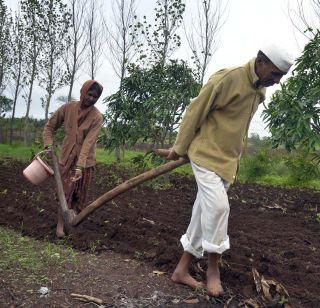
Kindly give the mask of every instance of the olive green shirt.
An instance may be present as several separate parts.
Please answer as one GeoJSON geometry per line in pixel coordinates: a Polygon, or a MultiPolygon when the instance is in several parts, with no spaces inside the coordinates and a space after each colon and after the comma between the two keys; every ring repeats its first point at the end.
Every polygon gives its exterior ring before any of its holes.
{"type": "Polygon", "coordinates": [[[223,179],[228,182],[233,183],[235,179],[243,144],[246,137],[250,122],[259,105],[265,98],[265,88],[257,86],[258,77],[255,72],[254,66],[255,58],[243,66],[221,70],[212,75],[209,80],[202,88],[198,96],[192,100],[183,117],[175,143],[173,148],[178,155],[183,155],[187,154],[193,162],[216,173],[223,179]]]}

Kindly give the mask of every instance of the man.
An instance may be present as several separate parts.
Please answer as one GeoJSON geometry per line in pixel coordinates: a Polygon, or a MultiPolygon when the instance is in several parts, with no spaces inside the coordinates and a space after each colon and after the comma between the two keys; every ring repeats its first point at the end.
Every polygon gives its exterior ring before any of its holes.
{"type": "MultiPolygon", "coordinates": [[[[94,105],[101,95],[103,88],[96,80],[88,80],[83,85],[80,91],[80,101],[72,101],[65,104],[58,109],[48,121],[45,125],[43,135],[45,148],[48,149],[53,145],[54,133],[60,126],[64,125],[64,138],[61,149],[61,153],[59,161],[61,177],[68,207],[78,213],[83,209],[89,184],[90,184],[95,164],[96,164],[95,152],[96,142],[103,123],[103,119],[102,115],[94,105]]],[[[56,231],[56,235],[59,239],[64,236],[64,221],[61,213],[59,209],[56,231]]]]}
{"type": "Polygon", "coordinates": [[[281,79],[289,70],[292,64],[291,57],[283,50],[274,46],[267,46],[259,51],[257,57],[253,59],[244,66],[221,70],[211,76],[208,82],[204,85],[199,94],[191,103],[186,111],[182,120],[176,141],[167,158],[175,160],[182,156],[188,154],[198,187],[197,197],[193,206],[191,221],[186,232],[181,238],[184,252],[171,278],[174,282],[188,285],[194,288],[202,287],[203,283],[194,279],[189,273],[189,266],[193,259],[202,257],[204,252],[208,253],[207,283],[206,287],[209,295],[218,296],[223,293],[220,277],[218,262],[222,253],[229,248],[229,238],[227,233],[229,210],[229,204],[226,192],[230,184],[234,182],[237,171],[243,144],[247,134],[250,122],[258,106],[265,98],[265,88],[279,83],[281,79]]]}

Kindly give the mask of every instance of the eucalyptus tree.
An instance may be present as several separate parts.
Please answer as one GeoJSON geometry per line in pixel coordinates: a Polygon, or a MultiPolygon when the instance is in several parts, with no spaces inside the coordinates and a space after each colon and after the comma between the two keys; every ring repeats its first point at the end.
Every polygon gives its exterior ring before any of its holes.
{"type": "Polygon", "coordinates": [[[271,101],[264,112],[264,117],[268,124],[272,136],[271,138],[275,147],[283,144],[289,151],[300,148],[308,152],[314,152],[320,165],[320,156],[319,152],[320,144],[320,51],[320,30],[313,30],[314,38],[306,45],[302,54],[296,61],[296,66],[293,72],[293,76],[289,77],[286,83],[282,84],[280,89],[272,96],[271,101]]]}
{"type": "Polygon", "coordinates": [[[7,6],[5,5],[3,0],[0,0],[0,96],[7,86],[10,74],[9,72],[12,61],[12,52],[10,48],[10,42],[11,38],[10,31],[12,24],[12,19],[11,12],[9,12],[7,6]]]}
{"type": "Polygon", "coordinates": [[[36,79],[38,76],[40,61],[40,53],[43,47],[43,41],[42,24],[41,24],[43,12],[42,11],[40,0],[21,0],[21,19],[23,23],[27,43],[25,47],[25,55],[26,59],[25,63],[26,75],[26,85],[28,89],[27,93],[24,97],[27,103],[27,107],[25,117],[24,138],[24,142],[26,145],[29,141],[28,138],[29,124],[29,120],[30,108],[32,100],[32,96],[35,84],[36,79]]]}
{"type": "Polygon", "coordinates": [[[101,59],[103,52],[103,48],[105,43],[104,34],[101,30],[102,18],[102,6],[100,1],[95,0],[91,0],[88,4],[87,11],[86,30],[86,34],[88,45],[88,68],[89,74],[91,79],[95,79],[98,70],[101,65],[101,59]]]}
{"type": "Polygon", "coordinates": [[[41,33],[43,38],[40,58],[39,83],[41,87],[45,89],[46,93],[44,97],[41,98],[43,106],[45,110],[45,120],[48,120],[49,109],[52,97],[56,91],[67,83],[68,79],[67,80],[68,75],[64,65],[63,56],[67,46],[70,42],[69,41],[68,31],[70,26],[71,15],[68,10],[66,5],[63,0],[41,0],[41,33]]]}
{"type": "Polygon", "coordinates": [[[131,61],[134,55],[134,38],[130,35],[132,26],[134,24],[136,13],[136,0],[114,0],[112,7],[112,16],[110,20],[104,22],[107,35],[106,40],[108,48],[106,54],[115,73],[118,77],[120,81],[120,89],[123,79],[126,74],[127,66],[131,61]]]}
{"type": "Polygon", "coordinates": [[[163,67],[173,53],[181,44],[181,37],[177,32],[183,21],[183,16],[185,9],[184,1],[180,0],[157,0],[156,2],[154,22],[151,23],[147,21],[147,17],[143,15],[143,21],[137,21],[133,28],[132,34],[136,41],[136,46],[140,55],[139,59],[140,63],[145,65],[159,63],[163,67]]]}
{"type": "MultiPolygon", "coordinates": [[[[112,14],[111,18],[104,18],[104,22],[106,31],[106,41],[108,48],[105,54],[109,61],[115,73],[120,81],[120,89],[122,88],[122,84],[127,71],[127,67],[132,60],[135,54],[134,46],[135,42],[133,37],[131,34],[131,30],[135,20],[136,12],[136,0],[114,0],[112,6],[112,14]]],[[[115,152],[117,161],[121,160],[121,148],[115,148],[115,152]]]]}
{"type": "Polygon", "coordinates": [[[213,55],[217,50],[219,41],[218,38],[219,32],[226,19],[225,15],[226,15],[227,4],[224,4],[223,0],[203,0],[197,3],[197,12],[196,17],[192,16],[191,22],[188,23],[188,25],[184,24],[184,29],[188,44],[192,52],[192,59],[195,64],[199,82],[202,84],[206,72],[213,55]]]}
{"type": "Polygon", "coordinates": [[[25,52],[27,43],[25,35],[25,31],[24,26],[19,13],[15,14],[11,35],[10,47],[12,51],[12,59],[13,59],[10,72],[11,74],[11,83],[13,94],[13,99],[12,112],[10,124],[10,144],[12,143],[13,125],[18,97],[24,85],[25,75],[25,60],[26,62],[25,52]]]}
{"type": "Polygon", "coordinates": [[[88,41],[86,35],[86,25],[85,20],[86,6],[87,0],[70,0],[68,4],[71,15],[71,26],[69,30],[69,37],[70,43],[66,47],[64,58],[67,70],[69,82],[68,81],[69,89],[67,101],[71,101],[74,83],[77,79],[77,75],[80,69],[83,68],[85,61],[85,54],[87,46],[88,41]]]}

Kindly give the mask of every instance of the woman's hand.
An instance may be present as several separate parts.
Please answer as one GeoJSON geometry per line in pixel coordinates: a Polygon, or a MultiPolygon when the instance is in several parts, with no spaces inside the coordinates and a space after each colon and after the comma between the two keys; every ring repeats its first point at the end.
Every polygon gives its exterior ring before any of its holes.
{"type": "Polygon", "coordinates": [[[75,182],[81,179],[82,177],[82,170],[80,169],[76,169],[75,174],[74,176],[69,179],[73,182],[75,182]]]}

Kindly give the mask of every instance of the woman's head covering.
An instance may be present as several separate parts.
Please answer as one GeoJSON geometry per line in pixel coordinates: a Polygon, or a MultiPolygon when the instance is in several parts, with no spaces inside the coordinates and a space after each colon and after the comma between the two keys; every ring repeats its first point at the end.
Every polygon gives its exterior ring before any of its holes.
{"type": "Polygon", "coordinates": [[[103,89],[102,85],[96,81],[94,80],[87,80],[83,85],[80,91],[80,101],[81,103],[88,92],[89,90],[93,90],[96,92],[97,92],[98,97],[100,97],[102,93],[103,89]]]}

